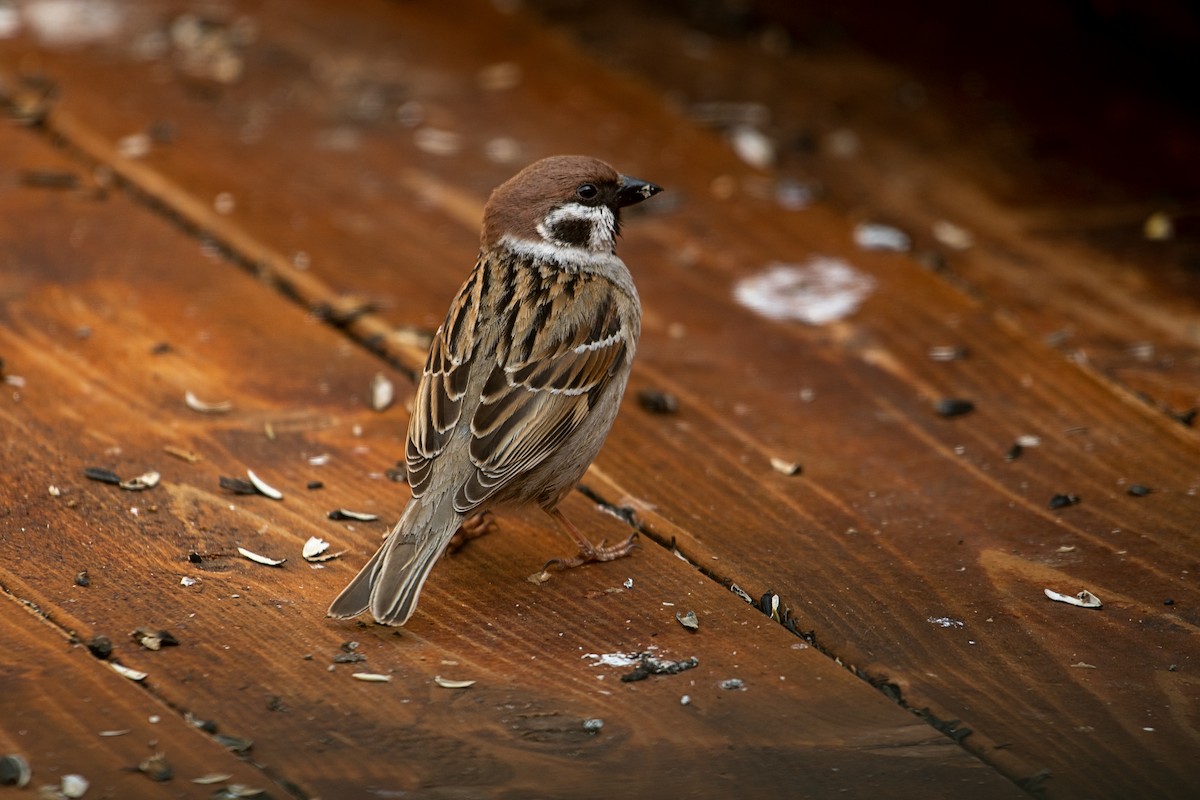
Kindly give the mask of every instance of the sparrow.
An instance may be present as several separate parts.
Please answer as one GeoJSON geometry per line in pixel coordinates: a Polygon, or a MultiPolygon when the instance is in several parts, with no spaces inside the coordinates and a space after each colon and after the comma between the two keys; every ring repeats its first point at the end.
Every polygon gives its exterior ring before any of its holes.
{"type": "Polygon", "coordinates": [[[629,270],[615,252],[622,208],[644,201],[662,190],[658,185],[620,174],[605,162],[585,156],[555,156],[535,162],[495,189],[485,207],[478,260],[435,333],[413,404],[404,455],[412,497],[386,541],[330,606],[328,616],[347,619],[369,611],[377,623],[401,626],[412,616],[426,578],[456,532],[480,525],[484,513],[495,507],[537,504],[560,524],[580,548],[575,556],[547,563],[563,568],[618,558],[631,552],[636,534],[616,546],[594,545],[556,508],[593,461],[613,424],[627,382],[640,333],[641,305],[629,270]]]}

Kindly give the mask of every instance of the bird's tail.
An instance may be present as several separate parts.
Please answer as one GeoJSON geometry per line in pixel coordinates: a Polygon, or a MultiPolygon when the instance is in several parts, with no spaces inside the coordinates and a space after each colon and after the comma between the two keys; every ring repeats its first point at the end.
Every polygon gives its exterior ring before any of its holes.
{"type": "Polygon", "coordinates": [[[377,623],[399,626],[404,624],[414,612],[423,585],[435,562],[461,523],[462,515],[453,511],[453,502],[427,502],[427,498],[411,500],[388,538],[358,574],[332,603],[327,613],[330,617],[351,618],[369,610],[377,623]]]}

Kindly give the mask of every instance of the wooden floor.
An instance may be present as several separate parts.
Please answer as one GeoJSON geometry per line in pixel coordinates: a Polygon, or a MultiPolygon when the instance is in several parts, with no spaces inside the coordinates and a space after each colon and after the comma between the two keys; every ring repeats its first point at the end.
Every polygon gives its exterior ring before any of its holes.
{"type": "Polygon", "coordinates": [[[95,3],[69,26],[22,5],[0,46],[0,350],[5,384],[0,399],[0,751],[27,759],[36,788],[81,773],[93,798],[202,797],[235,783],[281,798],[672,797],[721,798],[1184,798],[1200,787],[1200,448],[1187,411],[1200,403],[1200,304],[1187,238],[1145,239],[1143,221],[1174,206],[1052,193],[1018,126],[980,130],[934,85],[915,105],[893,102],[912,76],[847,44],[793,49],[774,26],[723,37],[697,33],[683,19],[618,3],[602,13],[569,3],[260,1],[192,14],[177,2],[95,3]],[[628,396],[606,448],[564,510],[594,539],[643,534],[632,558],[526,580],[569,545],[539,513],[518,514],[437,565],[415,618],[402,630],[324,619],[326,605],[373,551],[408,497],[388,475],[402,455],[408,401],[425,342],[474,260],[482,203],[492,187],[540,155],[588,152],[669,189],[626,220],[620,249],[644,298],[644,333],[628,396]],[[814,262],[847,277],[860,302],[812,323],[770,315],[815,313],[814,262]],[[630,683],[619,656],[643,653],[698,666],[630,683]],[[898,225],[914,242],[905,252],[864,249],[862,223],[898,225]],[[747,306],[745,284],[780,265],[800,281],[747,306]],[[140,493],[86,478],[89,467],[162,479],[140,493]],[[250,469],[285,495],[281,501],[221,488],[250,469]],[[179,644],[151,652],[129,636],[136,628],[167,629],[179,644]],[[382,413],[370,407],[377,373],[394,382],[398,402],[382,413]],[[339,558],[309,565],[300,550],[312,535],[329,541],[339,558]],[[136,765],[162,752],[175,777],[156,785],[136,765]],[[1100,597],[1099,611],[1050,601],[1043,590],[1100,597]],[[673,395],[675,414],[647,410],[638,393],[673,395]],[[288,561],[275,569],[240,557],[238,547],[288,561]],[[378,514],[376,521],[330,520],[336,508],[378,514]],[[84,646],[100,635],[113,641],[108,662],[84,646]],[[230,409],[207,414],[186,404],[186,394],[230,409]],[[969,414],[942,414],[950,400],[970,401],[969,414]],[[109,668],[114,662],[147,674],[136,682],[109,668]],[[691,610],[700,627],[689,631],[675,617],[691,610]]]}

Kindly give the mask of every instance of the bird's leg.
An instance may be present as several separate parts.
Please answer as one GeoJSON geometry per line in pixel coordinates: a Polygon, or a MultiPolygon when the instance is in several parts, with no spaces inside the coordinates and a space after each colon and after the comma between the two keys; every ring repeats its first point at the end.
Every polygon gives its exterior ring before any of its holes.
{"type": "Polygon", "coordinates": [[[453,535],[448,544],[447,551],[451,553],[456,552],[472,540],[497,530],[499,526],[490,510],[486,510],[468,517],[461,523],[459,528],[453,535]]]}
{"type": "Polygon", "coordinates": [[[603,539],[599,545],[593,545],[563,514],[558,508],[546,512],[561,525],[564,530],[579,546],[579,551],[575,556],[568,558],[558,558],[549,560],[543,569],[568,569],[595,561],[610,561],[629,555],[635,547],[638,535],[636,531],[620,544],[607,547],[603,539]]]}

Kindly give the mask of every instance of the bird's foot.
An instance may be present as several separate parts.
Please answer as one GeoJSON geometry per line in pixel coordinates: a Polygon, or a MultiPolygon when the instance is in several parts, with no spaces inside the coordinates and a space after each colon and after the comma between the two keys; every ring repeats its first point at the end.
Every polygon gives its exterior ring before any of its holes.
{"type": "Polygon", "coordinates": [[[452,553],[456,552],[470,541],[499,529],[499,526],[490,510],[469,516],[461,524],[459,528],[453,535],[448,544],[448,552],[452,553]]]}
{"type": "Polygon", "coordinates": [[[547,562],[543,568],[543,572],[552,568],[562,570],[573,568],[586,563],[611,561],[629,555],[636,546],[638,535],[636,531],[620,544],[608,546],[603,539],[599,545],[592,544],[558,509],[549,512],[579,546],[577,554],[568,558],[555,558],[547,562]]]}

